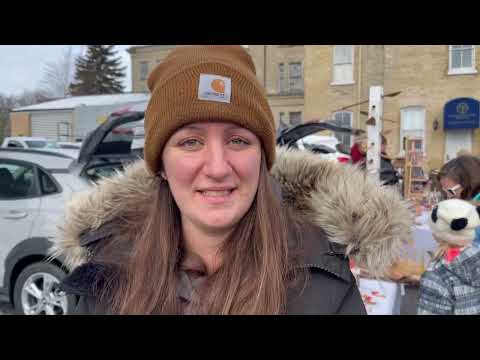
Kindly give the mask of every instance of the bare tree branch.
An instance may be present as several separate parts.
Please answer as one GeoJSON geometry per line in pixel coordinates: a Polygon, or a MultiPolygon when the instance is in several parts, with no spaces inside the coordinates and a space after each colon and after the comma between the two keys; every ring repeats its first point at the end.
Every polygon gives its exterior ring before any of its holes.
{"type": "Polygon", "coordinates": [[[43,77],[40,83],[40,89],[45,97],[50,98],[62,98],[69,95],[69,86],[73,77],[74,65],[74,60],[72,57],[72,48],[70,45],[64,52],[62,58],[58,61],[45,63],[43,77]]]}

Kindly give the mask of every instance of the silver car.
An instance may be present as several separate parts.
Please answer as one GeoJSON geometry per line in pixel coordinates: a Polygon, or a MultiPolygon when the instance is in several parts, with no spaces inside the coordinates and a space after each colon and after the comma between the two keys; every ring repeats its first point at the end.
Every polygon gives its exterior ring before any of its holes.
{"type": "Polygon", "coordinates": [[[49,261],[49,249],[58,231],[57,227],[62,219],[65,205],[75,192],[87,189],[92,183],[121,169],[128,163],[138,158],[138,152],[132,151],[133,133],[132,128],[143,119],[143,112],[129,112],[119,115],[113,115],[86,138],[77,157],[46,151],[22,149],[0,149],[0,294],[8,296],[18,314],[45,314],[50,315],[67,314],[73,310],[77,299],[62,292],[58,285],[67,273],[61,258],[49,261]]]}

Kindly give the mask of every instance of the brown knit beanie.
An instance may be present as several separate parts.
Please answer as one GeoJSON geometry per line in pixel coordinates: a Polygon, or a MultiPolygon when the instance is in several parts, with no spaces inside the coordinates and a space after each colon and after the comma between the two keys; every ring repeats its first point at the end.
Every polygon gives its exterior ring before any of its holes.
{"type": "Polygon", "coordinates": [[[272,113],[264,91],[257,79],[253,62],[247,51],[242,46],[220,46],[187,46],[175,48],[151,73],[148,79],[148,86],[152,94],[145,115],[145,145],[144,152],[146,164],[153,175],[160,171],[162,154],[164,146],[172,134],[181,127],[194,122],[218,121],[235,123],[252,131],[261,141],[266,155],[267,167],[271,169],[275,156],[275,127],[272,113]]]}

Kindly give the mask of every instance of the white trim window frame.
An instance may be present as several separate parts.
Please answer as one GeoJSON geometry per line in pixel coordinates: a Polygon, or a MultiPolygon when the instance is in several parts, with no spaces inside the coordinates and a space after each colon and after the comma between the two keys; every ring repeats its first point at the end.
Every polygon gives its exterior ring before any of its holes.
{"type": "MultiPolygon", "coordinates": [[[[333,122],[336,125],[341,127],[352,128],[353,122],[353,117],[354,115],[352,111],[339,111],[332,114],[333,122]]],[[[342,144],[349,149],[353,146],[353,136],[347,134],[335,133],[334,135],[338,140],[342,144]]]]}
{"type": "Polygon", "coordinates": [[[332,56],[332,80],[331,85],[350,85],[354,84],[354,45],[337,45],[333,47],[332,56]]]}
{"type": "Polygon", "coordinates": [[[476,49],[476,45],[449,45],[449,68],[448,75],[477,74],[475,57],[476,49]]]}
{"type": "Polygon", "coordinates": [[[425,153],[426,143],[426,112],[424,106],[410,106],[401,108],[400,135],[400,151],[403,151],[403,139],[408,136],[423,139],[422,144],[422,152],[425,153]]]}

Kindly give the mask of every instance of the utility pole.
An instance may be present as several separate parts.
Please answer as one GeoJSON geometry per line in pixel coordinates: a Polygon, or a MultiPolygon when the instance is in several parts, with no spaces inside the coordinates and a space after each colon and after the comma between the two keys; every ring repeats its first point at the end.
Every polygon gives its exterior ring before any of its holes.
{"type": "Polygon", "coordinates": [[[370,88],[369,95],[369,118],[367,122],[367,133],[368,137],[367,156],[367,172],[380,180],[381,148],[381,141],[382,123],[381,118],[383,115],[383,87],[379,86],[374,86],[370,88]]]}

